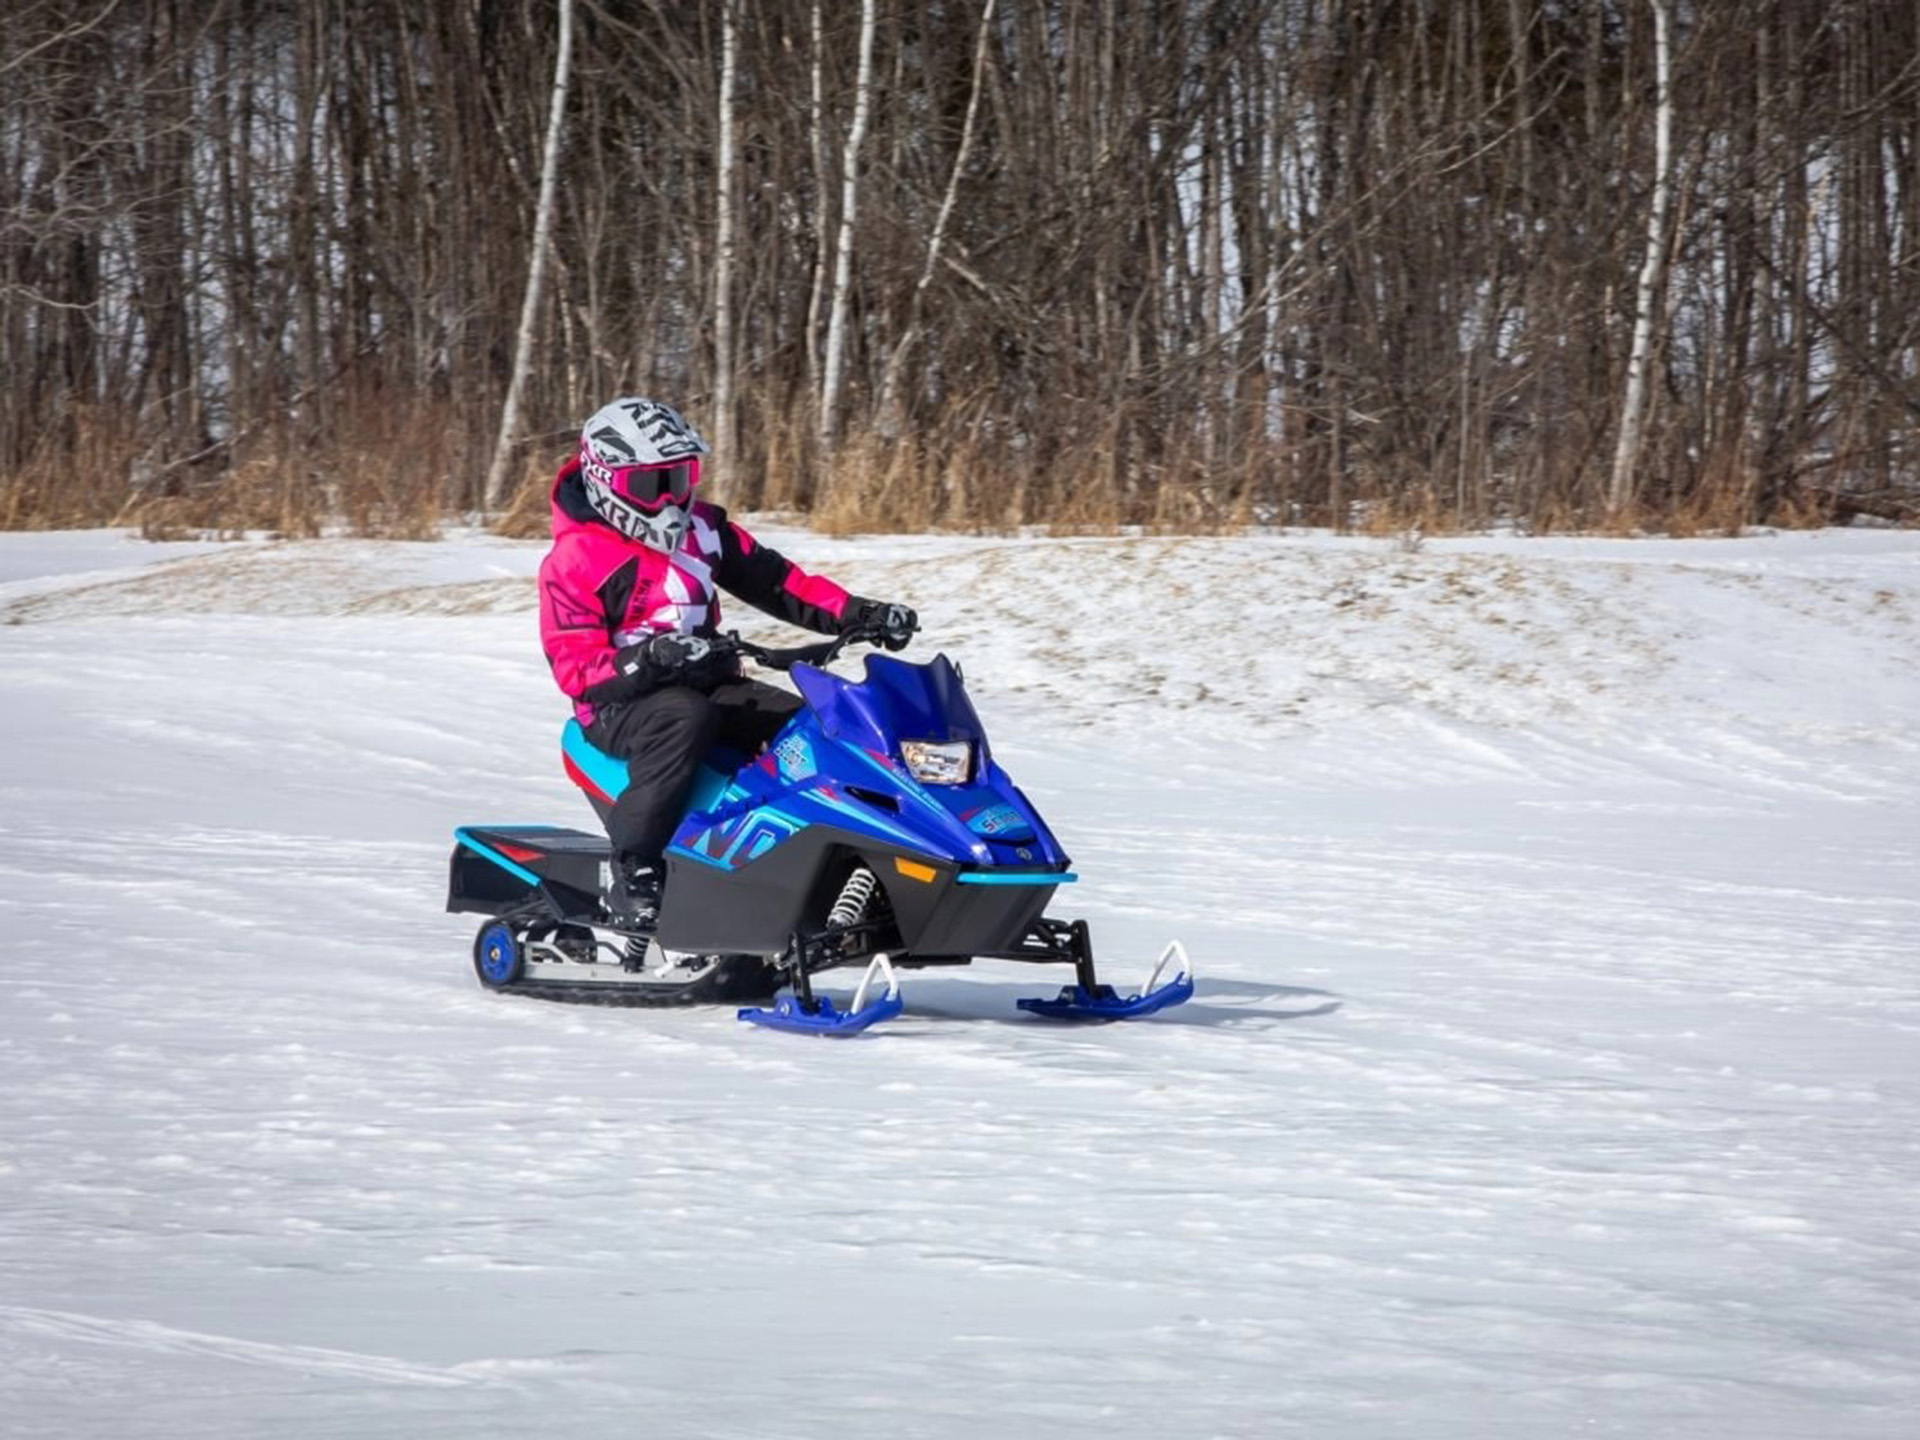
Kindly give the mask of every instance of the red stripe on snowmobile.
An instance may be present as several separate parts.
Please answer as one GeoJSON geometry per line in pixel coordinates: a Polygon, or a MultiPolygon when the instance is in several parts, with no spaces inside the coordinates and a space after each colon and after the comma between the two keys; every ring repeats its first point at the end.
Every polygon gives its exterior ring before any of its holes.
{"type": "Polygon", "coordinates": [[[571,757],[563,752],[563,762],[566,773],[571,780],[591,795],[609,804],[613,803],[614,796],[609,795],[580,768],[571,757]]]}
{"type": "Polygon", "coordinates": [[[538,850],[495,841],[493,848],[506,857],[518,862],[525,862],[542,858],[545,852],[538,850]]]}

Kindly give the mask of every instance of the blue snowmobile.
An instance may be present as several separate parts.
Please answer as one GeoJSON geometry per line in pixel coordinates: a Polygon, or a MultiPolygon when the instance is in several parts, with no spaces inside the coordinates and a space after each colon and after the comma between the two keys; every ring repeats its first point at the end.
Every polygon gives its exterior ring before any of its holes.
{"type": "MultiPolygon", "coordinates": [[[[1020,999],[1019,1008],[1056,1019],[1133,1019],[1185,1001],[1193,992],[1191,969],[1178,942],[1167,946],[1142,993],[1123,998],[1097,980],[1087,924],[1043,915],[1057,887],[1074,881],[1066,854],[1026,797],[997,764],[957,667],[942,654],[921,665],[878,653],[866,655],[864,679],[851,680],[824,669],[846,646],[878,639],[857,629],[819,644],[775,650],[727,634],[713,644],[790,675],[804,704],[762,753],[750,757],[718,747],[706,756],[666,855],[668,873],[656,932],[624,931],[601,902],[611,849],[606,838],[567,828],[527,825],[462,826],[452,857],[448,910],[484,914],[473,957],[480,984],[495,991],[574,1001],[650,1005],[779,999],[739,1010],[740,1019],[773,1028],[828,1033],[857,1032],[903,1009],[896,970],[992,959],[1071,965],[1075,981],[1053,996],[1020,999]],[[865,973],[845,1010],[813,989],[818,971],[865,963],[865,973]]],[[[563,765],[603,819],[628,780],[625,762],[590,745],[576,720],[562,735],[563,765]]]]}

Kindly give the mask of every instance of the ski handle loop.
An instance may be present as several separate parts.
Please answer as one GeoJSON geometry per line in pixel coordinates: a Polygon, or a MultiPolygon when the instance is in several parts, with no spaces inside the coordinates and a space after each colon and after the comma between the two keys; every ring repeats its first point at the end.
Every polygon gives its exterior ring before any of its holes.
{"type": "Polygon", "coordinates": [[[899,995],[899,982],[886,952],[876,952],[866,970],[851,1000],[850,1013],[859,1013],[866,1004],[870,986],[877,973],[884,977],[886,988],[882,998],[893,999],[899,995]]]}
{"type": "Polygon", "coordinates": [[[1177,939],[1169,942],[1162,952],[1146,984],[1141,991],[1143,995],[1153,993],[1170,961],[1178,960],[1177,967],[1168,982],[1173,983],[1183,978],[1192,979],[1192,972],[1190,962],[1182,943],[1177,939]]]}

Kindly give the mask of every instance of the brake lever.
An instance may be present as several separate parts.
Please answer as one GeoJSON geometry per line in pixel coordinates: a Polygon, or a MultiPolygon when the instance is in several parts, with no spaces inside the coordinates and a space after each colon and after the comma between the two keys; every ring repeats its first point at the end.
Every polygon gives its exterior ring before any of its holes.
{"type": "Polygon", "coordinates": [[[765,653],[764,648],[746,640],[736,630],[714,635],[709,642],[716,652],[731,655],[743,655],[758,659],[765,653]]]}

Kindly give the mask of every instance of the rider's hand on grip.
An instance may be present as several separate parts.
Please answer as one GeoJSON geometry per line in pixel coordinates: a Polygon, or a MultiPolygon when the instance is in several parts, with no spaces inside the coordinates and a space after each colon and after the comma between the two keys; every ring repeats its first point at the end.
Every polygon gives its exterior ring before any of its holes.
{"type": "Polygon", "coordinates": [[[910,607],[899,603],[870,600],[854,600],[848,607],[849,623],[844,628],[866,630],[889,651],[897,651],[905,648],[918,628],[917,613],[910,607]]]}
{"type": "Polygon", "coordinates": [[[648,677],[658,680],[678,679],[710,669],[709,662],[719,655],[707,639],[699,636],[661,633],[622,648],[615,654],[615,668],[619,674],[629,677],[648,677]]]}

